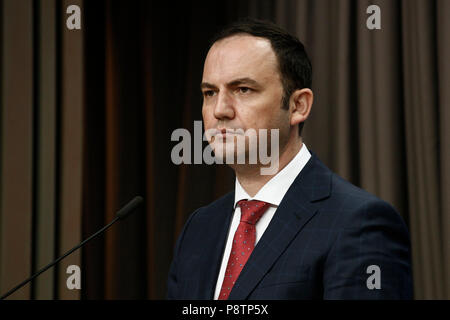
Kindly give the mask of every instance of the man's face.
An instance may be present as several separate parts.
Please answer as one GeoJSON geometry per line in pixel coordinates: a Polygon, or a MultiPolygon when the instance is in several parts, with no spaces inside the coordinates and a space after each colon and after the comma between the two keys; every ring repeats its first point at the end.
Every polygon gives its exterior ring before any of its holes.
{"type": "MultiPolygon", "coordinates": [[[[201,88],[203,95],[203,105],[202,112],[205,130],[215,129],[223,133],[227,129],[241,129],[245,132],[249,129],[255,129],[258,134],[260,129],[279,129],[279,147],[282,148],[288,137],[290,129],[288,110],[281,108],[283,89],[278,68],[277,59],[269,40],[248,35],[237,35],[217,41],[209,51],[205,61],[201,88]]],[[[219,142],[214,137],[210,141],[211,145],[215,151],[219,144],[226,149],[228,144],[237,136],[233,134],[225,133],[221,136],[224,140],[219,142]]],[[[237,150],[226,150],[232,152],[237,150]]]]}

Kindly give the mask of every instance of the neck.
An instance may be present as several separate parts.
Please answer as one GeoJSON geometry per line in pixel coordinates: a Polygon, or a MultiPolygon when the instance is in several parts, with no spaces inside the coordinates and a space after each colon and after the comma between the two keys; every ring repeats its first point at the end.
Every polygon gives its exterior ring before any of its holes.
{"type": "Polygon", "coordinates": [[[294,142],[286,145],[283,150],[280,150],[279,162],[278,169],[274,174],[270,175],[261,175],[260,169],[264,166],[260,165],[237,165],[233,166],[234,172],[235,170],[236,177],[243,188],[251,197],[255,196],[258,192],[266,183],[286,166],[297,154],[300,150],[303,144],[300,136],[294,142]]]}

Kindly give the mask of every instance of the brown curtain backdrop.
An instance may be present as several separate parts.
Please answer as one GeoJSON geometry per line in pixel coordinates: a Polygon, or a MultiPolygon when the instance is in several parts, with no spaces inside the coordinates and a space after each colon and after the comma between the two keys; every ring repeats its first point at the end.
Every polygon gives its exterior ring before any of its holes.
{"type": "MultiPolygon", "coordinates": [[[[0,182],[0,293],[4,293],[66,251],[81,240],[82,206],[82,191],[84,116],[84,52],[83,46],[84,30],[71,31],[66,28],[66,7],[72,4],[82,6],[82,0],[58,1],[4,0],[0,2],[1,39],[0,182]]],[[[26,299],[30,298],[49,299],[56,297],[63,299],[79,299],[80,292],[68,290],[66,286],[66,270],[69,265],[81,265],[81,252],[76,252],[53,269],[40,276],[32,285],[28,285],[14,294],[11,299],[26,299]]]]}
{"type": "Polygon", "coordinates": [[[313,89],[315,96],[312,114],[304,129],[304,142],[332,169],[355,184],[394,204],[408,223],[412,237],[415,297],[419,299],[450,299],[450,230],[449,169],[450,65],[447,58],[450,54],[450,1],[406,0],[402,1],[248,0],[182,2],[176,4],[160,1],[114,1],[0,0],[0,73],[0,295],[25,278],[111,221],[118,209],[136,195],[144,196],[144,205],[125,221],[119,223],[11,297],[17,299],[160,299],[165,297],[167,276],[175,242],[187,217],[196,209],[211,202],[234,187],[234,173],[226,166],[190,165],[173,165],[170,150],[177,144],[170,139],[174,129],[185,128],[193,132],[194,120],[201,120],[201,97],[199,87],[209,38],[226,23],[247,16],[272,20],[294,33],[304,42],[313,64],[313,89]],[[66,9],[69,4],[78,4],[82,11],[82,30],[68,30],[66,9]],[[68,290],[66,268],[70,264],[80,265],[82,274],[82,290],[68,290]],[[381,7],[381,30],[368,30],[366,9],[372,3],[381,7]]]}
{"type": "Polygon", "coordinates": [[[222,26],[240,17],[251,16],[270,19],[273,15],[275,5],[270,1],[237,1],[180,3],[175,6],[171,3],[108,1],[85,2],[86,72],[86,102],[83,207],[83,238],[113,219],[114,212],[136,194],[141,194],[145,199],[145,205],[127,220],[108,231],[103,240],[88,245],[83,252],[83,299],[105,299],[165,298],[166,282],[175,242],[188,216],[197,208],[225,194],[234,184],[232,171],[228,168],[203,165],[174,165],[171,160],[171,150],[177,142],[171,142],[171,133],[178,128],[188,128],[192,133],[194,120],[201,120],[201,96],[199,86],[209,38],[222,26]]]}
{"type": "Polygon", "coordinates": [[[315,99],[311,116],[305,125],[304,140],[328,166],[347,179],[393,204],[407,221],[411,232],[415,299],[450,299],[450,160],[450,130],[448,124],[450,120],[450,62],[449,58],[450,44],[450,1],[430,1],[418,0],[396,1],[369,0],[353,1],[301,0],[297,1],[277,1],[277,22],[299,37],[306,46],[313,64],[313,88],[315,99]],[[368,30],[366,8],[373,3],[381,8],[381,30],[368,30]]]}

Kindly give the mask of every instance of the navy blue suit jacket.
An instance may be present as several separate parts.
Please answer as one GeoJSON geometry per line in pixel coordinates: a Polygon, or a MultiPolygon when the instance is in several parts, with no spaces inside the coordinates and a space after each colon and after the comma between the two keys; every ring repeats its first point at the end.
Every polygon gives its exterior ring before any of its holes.
{"type": "MultiPolygon", "coordinates": [[[[276,211],[269,225],[254,249],[231,291],[229,300],[246,299],[412,299],[412,283],[409,233],[403,220],[392,206],[363,190],[356,187],[333,173],[314,155],[314,154],[292,184],[276,211]],[[379,276],[380,288],[369,289],[368,282],[374,284],[374,276],[379,276]],[[368,267],[374,265],[380,268],[376,273],[368,267]]],[[[205,207],[198,209],[189,217],[177,242],[168,279],[168,299],[213,299],[215,288],[233,212],[234,196],[232,192],[205,207]]]]}

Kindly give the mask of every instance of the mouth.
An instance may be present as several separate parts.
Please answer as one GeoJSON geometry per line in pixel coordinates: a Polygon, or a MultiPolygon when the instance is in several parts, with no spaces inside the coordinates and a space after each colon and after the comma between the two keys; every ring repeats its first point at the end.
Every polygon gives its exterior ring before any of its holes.
{"type": "Polygon", "coordinates": [[[225,142],[227,138],[230,139],[236,136],[241,135],[242,135],[242,130],[236,129],[224,128],[220,128],[222,129],[216,129],[215,137],[220,137],[225,142]]]}
{"type": "Polygon", "coordinates": [[[240,128],[219,128],[215,130],[221,134],[231,134],[236,135],[243,134],[244,130],[240,128]]]}
{"type": "Polygon", "coordinates": [[[244,134],[244,130],[240,129],[228,128],[212,128],[207,130],[206,130],[205,134],[207,139],[210,143],[216,142],[220,142],[225,143],[228,138],[229,142],[237,136],[245,135],[244,134]]]}

